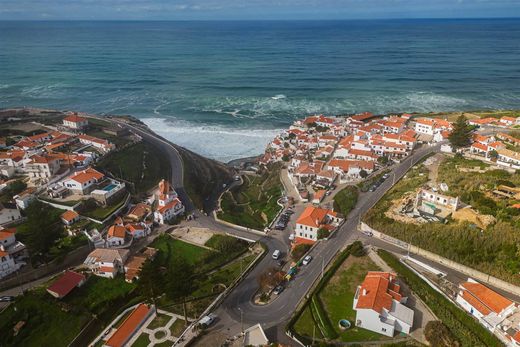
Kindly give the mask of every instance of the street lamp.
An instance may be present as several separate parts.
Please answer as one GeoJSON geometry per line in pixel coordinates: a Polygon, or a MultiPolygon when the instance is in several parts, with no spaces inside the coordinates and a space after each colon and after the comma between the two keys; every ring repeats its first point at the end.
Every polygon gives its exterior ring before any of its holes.
{"type": "Polygon", "coordinates": [[[240,312],[241,329],[241,333],[244,334],[243,319],[243,312],[241,308],[239,306],[238,309],[240,312]]]}

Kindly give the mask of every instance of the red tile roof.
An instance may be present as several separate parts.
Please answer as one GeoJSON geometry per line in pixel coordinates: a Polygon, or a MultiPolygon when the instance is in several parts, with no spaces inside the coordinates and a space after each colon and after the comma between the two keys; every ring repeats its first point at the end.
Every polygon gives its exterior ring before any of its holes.
{"type": "Polygon", "coordinates": [[[67,121],[77,123],[86,121],[87,119],[76,114],[72,114],[64,118],[64,121],[67,121]]]}
{"type": "Polygon", "coordinates": [[[144,321],[149,315],[151,308],[145,304],[139,304],[135,310],[128,316],[114,334],[110,337],[106,343],[107,346],[114,347],[121,347],[125,345],[132,336],[133,336],[137,329],[144,321]]]}
{"type": "Polygon", "coordinates": [[[466,299],[471,297],[476,299],[472,301],[478,305],[476,307],[473,303],[467,300],[471,304],[477,309],[485,315],[492,311],[498,314],[511,305],[513,302],[483,285],[479,283],[471,282],[462,282],[461,286],[463,290],[463,298],[466,299]]]}
{"type": "Polygon", "coordinates": [[[400,301],[402,297],[400,293],[399,294],[400,288],[394,281],[397,275],[387,272],[368,272],[360,287],[358,295],[358,301],[356,305],[356,309],[371,309],[382,314],[383,308],[390,311],[393,299],[400,301]]]}
{"type": "Polygon", "coordinates": [[[125,227],[118,225],[114,225],[110,226],[107,233],[109,237],[112,237],[125,238],[126,234],[126,230],[125,227]]]}
{"type": "Polygon", "coordinates": [[[78,172],[70,176],[69,179],[71,179],[77,182],[82,184],[88,181],[93,179],[96,181],[98,181],[104,177],[104,174],[103,174],[92,168],[88,168],[88,169],[81,171],[78,172]]]}
{"type": "Polygon", "coordinates": [[[64,212],[61,216],[62,219],[68,222],[70,222],[80,216],[79,215],[77,212],[68,210],[69,211],[64,212]]]}
{"type": "Polygon", "coordinates": [[[48,287],[47,291],[57,298],[62,298],[68,294],[76,287],[86,280],[86,277],[82,274],[77,273],[72,271],[65,271],[65,273],[49,287],[48,287]]]}
{"type": "Polygon", "coordinates": [[[299,217],[296,223],[299,224],[306,225],[312,227],[317,228],[321,227],[323,223],[326,216],[330,215],[335,217],[337,215],[334,211],[315,207],[309,205],[302,213],[299,217]]]}

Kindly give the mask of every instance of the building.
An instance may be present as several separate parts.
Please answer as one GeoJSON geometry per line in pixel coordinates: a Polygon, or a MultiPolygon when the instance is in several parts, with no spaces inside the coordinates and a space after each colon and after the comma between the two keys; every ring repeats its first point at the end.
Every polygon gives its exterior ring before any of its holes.
{"type": "Polygon", "coordinates": [[[296,223],[295,233],[296,235],[296,242],[307,243],[312,243],[318,240],[318,232],[321,228],[331,231],[335,230],[341,221],[342,219],[338,217],[337,213],[332,210],[324,209],[318,207],[308,206],[299,217],[296,223]]]}
{"type": "Polygon", "coordinates": [[[82,274],[72,271],[65,271],[52,285],[47,288],[47,292],[57,299],[61,299],[70,293],[74,288],[82,286],[86,281],[86,277],[82,274]]]}
{"type": "Polygon", "coordinates": [[[68,128],[76,130],[80,130],[86,128],[88,125],[88,119],[80,116],[75,113],[68,116],[63,119],[63,125],[68,128]]]}
{"type": "Polygon", "coordinates": [[[157,252],[156,248],[147,247],[144,251],[129,258],[127,262],[124,267],[125,271],[125,281],[130,283],[134,281],[139,278],[140,272],[144,263],[149,259],[153,260],[157,252]]]}
{"type": "Polygon", "coordinates": [[[19,209],[26,209],[30,204],[30,203],[36,199],[36,197],[35,193],[36,189],[32,187],[24,190],[24,191],[17,195],[13,197],[14,200],[19,209]]]}
{"type": "Polygon", "coordinates": [[[125,346],[130,340],[139,330],[149,318],[156,315],[156,311],[155,306],[151,305],[151,306],[142,303],[137,306],[123,322],[113,333],[108,339],[103,346],[112,347],[121,347],[125,346]]]}
{"type": "Polygon", "coordinates": [[[170,186],[169,182],[163,179],[159,182],[158,189],[156,194],[156,198],[158,205],[157,209],[154,212],[154,219],[156,223],[162,224],[184,213],[185,209],[182,203],[178,197],[174,189],[170,186]]]}
{"type": "Polygon", "coordinates": [[[48,179],[54,176],[60,169],[60,160],[54,156],[46,155],[34,155],[30,157],[30,161],[25,166],[23,170],[32,178],[43,178],[48,179]]]}
{"type": "Polygon", "coordinates": [[[102,151],[103,152],[108,152],[114,149],[115,145],[111,143],[107,140],[98,138],[88,135],[82,134],[77,137],[82,144],[89,145],[102,151]]]}
{"type": "Polygon", "coordinates": [[[0,247],[0,279],[1,279],[13,273],[19,269],[22,265],[15,262],[14,257],[2,248],[4,247],[0,247]]]}
{"type": "Polygon", "coordinates": [[[115,224],[108,228],[107,235],[107,239],[106,237],[108,247],[120,246],[125,244],[127,239],[127,230],[124,226],[115,224]]]}
{"type": "Polygon", "coordinates": [[[516,307],[513,302],[483,285],[468,277],[468,281],[459,284],[459,292],[457,293],[456,302],[465,310],[478,319],[480,323],[490,330],[493,331],[510,315],[515,311],[516,307]]]}
{"type": "Polygon", "coordinates": [[[418,192],[416,198],[416,207],[422,211],[434,215],[436,214],[437,210],[442,209],[446,209],[451,212],[455,212],[459,208],[460,202],[459,197],[452,197],[447,195],[441,194],[436,191],[422,188],[418,192]]]}
{"type": "Polygon", "coordinates": [[[0,226],[11,224],[22,219],[22,217],[19,210],[13,206],[14,207],[9,207],[6,203],[5,205],[1,203],[0,204],[0,226]]]}
{"type": "Polygon", "coordinates": [[[89,168],[84,170],[76,172],[64,180],[63,179],[62,185],[70,190],[74,193],[78,194],[85,195],[89,193],[94,189],[96,183],[100,182],[105,176],[103,174],[92,168],[89,168]]]}
{"type": "Polygon", "coordinates": [[[98,248],[91,252],[84,261],[84,264],[96,275],[108,278],[114,278],[119,273],[124,273],[124,265],[129,255],[129,251],[125,249],[112,249],[98,248]]]}
{"type": "Polygon", "coordinates": [[[72,210],[68,210],[62,214],[61,217],[62,222],[67,226],[69,226],[79,221],[80,219],[80,215],[76,212],[72,210]]]}
{"type": "Polygon", "coordinates": [[[501,148],[496,151],[498,155],[497,164],[504,166],[510,167],[514,169],[520,169],[520,153],[518,152],[513,151],[506,148],[501,148]]]}
{"type": "Polygon", "coordinates": [[[236,337],[231,344],[230,347],[244,347],[248,346],[255,347],[259,347],[270,346],[269,341],[261,325],[259,323],[252,326],[243,331],[243,333],[236,337]]]}
{"type": "Polygon", "coordinates": [[[397,332],[409,334],[412,327],[414,314],[413,310],[405,306],[407,298],[402,295],[401,288],[396,279],[396,275],[388,272],[368,272],[362,284],[357,287],[353,302],[353,307],[356,312],[356,326],[382,334],[391,337],[397,332]]]}

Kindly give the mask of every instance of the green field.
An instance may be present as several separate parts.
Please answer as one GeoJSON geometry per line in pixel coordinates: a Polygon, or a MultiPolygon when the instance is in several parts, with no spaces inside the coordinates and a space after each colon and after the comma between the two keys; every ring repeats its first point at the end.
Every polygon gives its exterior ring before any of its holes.
{"type": "Polygon", "coordinates": [[[258,175],[244,175],[242,185],[227,192],[222,196],[221,206],[222,212],[219,212],[218,217],[228,222],[246,227],[262,230],[265,227],[274,219],[281,208],[276,201],[282,196],[283,188],[280,179],[280,165],[273,165],[266,169],[258,175]]]}
{"type": "Polygon", "coordinates": [[[499,184],[520,187],[520,175],[510,174],[503,170],[491,170],[484,173],[472,172],[459,172],[461,168],[479,167],[483,169],[489,166],[481,161],[454,157],[444,160],[439,168],[438,181],[447,183],[449,190],[447,194],[461,197],[461,201],[471,205],[479,212],[495,216],[498,221],[482,231],[469,222],[460,222],[450,219],[447,224],[439,223],[430,223],[419,225],[402,223],[389,218],[384,214],[389,208],[393,200],[400,198],[406,193],[413,191],[427,182],[428,170],[422,165],[415,167],[384,196],[366,215],[364,220],[373,228],[404,241],[412,243],[435,253],[515,284],[520,284],[520,235],[518,231],[520,227],[520,211],[509,207],[515,200],[507,199],[499,200],[491,198],[490,193],[499,184]]]}
{"type": "Polygon", "coordinates": [[[350,211],[354,208],[357,202],[358,194],[358,189],[354,186],[347,186],[336,194],[334,197],[334,210],[342,214],[346,217],[350,211]]]}
{"type": "Polygon", "coordinates": [[[159,149],[146,142],[140,142],[117,152],[112,153],[108,155],[99,162],[98,167],[103,170],[109,172],[116,177],[133,183],[134,186],[129,188],[137,194],[146,192],[155,186],[162,178],[169,179],[171,170],[168,161],[163,159],[164,157],[159,149]]]}
{"type": "Polygon", "coordinates": [[[162,235],[155,240],[150,246],[156,248],[161,251],[158,255],[160,258],[160,262],[164,264],[169,264],[172,259],[174,254],[179,255],[192,265],[195,265],[200,262],[205,255],[211,252],[204,248],[193,245],[173,238],[168,235],[162,235]]]}
{"type": "Polygon", "coordinates": [[[81,212],[80,213],[81,215],[95,219],[99,221],[102,221],[107,218],[116,211],[123,206],[125,202],[128,197],[128,194],[123,194],[118,200],[109,205],[105,206],[99,206],[93,201],[84,202],[82,207],[80,207],[81,212]]]}
{"type": "Polygon", "coordinates": [[[28,292],[24,295],[17,298],[15,302],[0,314],[0,345],[37,346],[51,346],[66,345],[72,341],[92,318],[94,314],[100,319],[107,323],[112,319],[114,311],[119,310],[127,303],[134,286],[125,282],[122,277],[112,280],[91,276],[85,285],[75,290],[64,299],[56,300],[41,287],[28,292]],[[25,325],[17,336],[13,336],[13,326],[20,321],[26,321],[25,325]]]}

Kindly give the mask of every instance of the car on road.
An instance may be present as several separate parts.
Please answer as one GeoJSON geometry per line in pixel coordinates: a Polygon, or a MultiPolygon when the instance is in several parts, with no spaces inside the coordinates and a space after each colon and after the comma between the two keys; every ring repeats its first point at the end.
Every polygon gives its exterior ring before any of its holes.
{"type": "Polygon", "coordinates": [[[15,297],[13,296],[0,296],[0,302],[10,302],[15,300],[15,297]]]}
{"type": "Polygon", "coordinates": [[[276,260],[278,260],[280,258],[281,254],[280,249],[279,251],[278,249],[274,251],[272,255],[272,258],[276,260]]]}
{"type": "Polygon", "coordinates": [[[304,265],[308,265],[311,261],[312,260],[312,256],[308,255],[303,259],[303,260],[302,264],[304,265]]]}
{"type": "Polygon", "coordinates": [[[295,213],[294,211],[290,210],[286,210],[284,213],[284,214],[291,215],[295,213]]]}
{"type": "Polygon", "coordinates": [[[374,192],[375,191],[377,187],[375,186],[371,186],[369,190],[369,192],[374,192]]]}
{"type": "Polygon", "coordinates": [[[284,287],[285,286],[279,285],[275,287],[273,291],[274,294],[277,295],[281,294],[282,291],[283,293],[284,287]]]}
{"type": "Polygon", "coordinates": [[[217,317],[217,316],[213,314],[208,314],[210,315],[204,316],[204,317],[200,319],[199,324],[206,327],[210,326],[214,322],[217,317]]]}
{"type": "Polygon", "coordinates": [[[289,240],[292,241],[295,239],[295,234],[293,233],[289,235],[289,240]]]}

